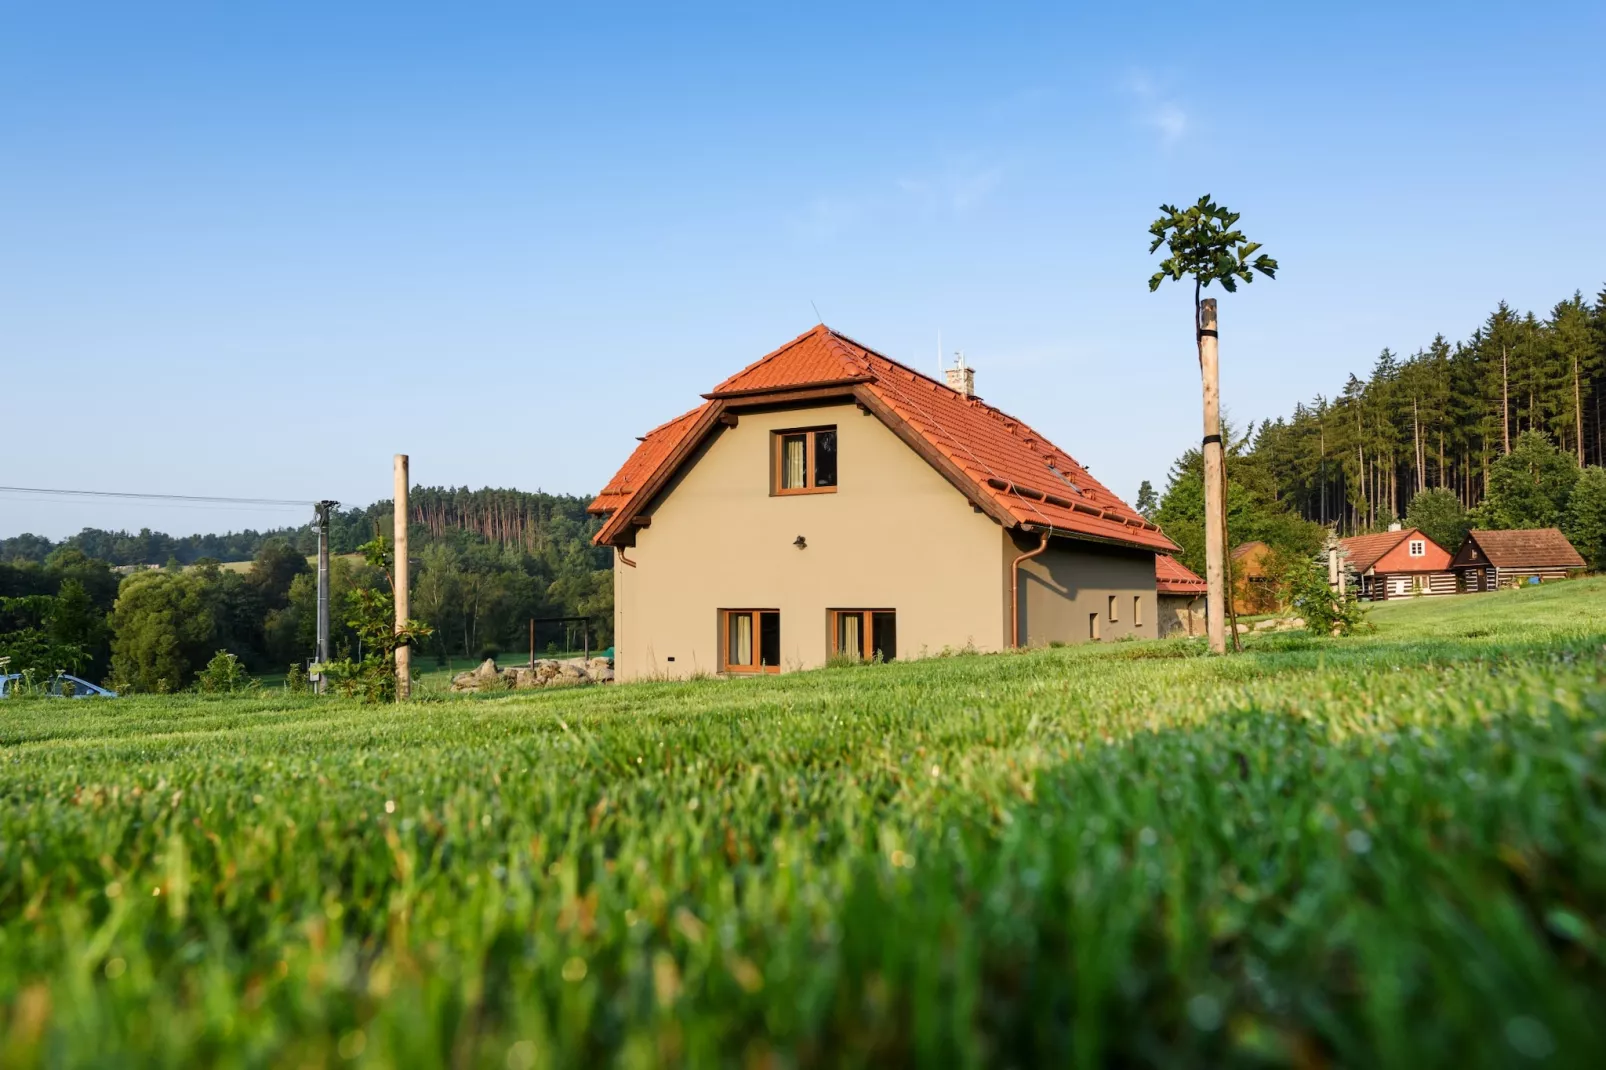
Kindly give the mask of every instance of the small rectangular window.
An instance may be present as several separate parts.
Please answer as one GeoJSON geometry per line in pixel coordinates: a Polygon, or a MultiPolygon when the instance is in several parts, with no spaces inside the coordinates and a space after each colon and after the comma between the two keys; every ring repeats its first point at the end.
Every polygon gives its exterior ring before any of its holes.
{"type": "Polygon", "coordinates": [[[1108,597],[1108,617],[1111,622],[1116,622],[1118,619],[1118,603],[1117,596],[1112,595],[1108,597]]]}
{"type": "Polygon", "coordinates": [[[896,659],[896,615],[894,610],[830,610],[829,615],[831,654],[856,659],[890,661],[896,659]]]}
{"type": "Polygon", "coordinates": [[[835,492],[838,472],[837,433],[835,426],[781,431],[772,435],[772,493],[778,495],[835,492]]]}
{"type": "Polygon", "coordinates": [[[1421,557],[1425,556],[1425,540],[1411,540],[1409,544],[1409,556],[1414,557],[1421,557]]]}
{"type": "Polygon", "coordinates": [[[1133,596],[1133,624],[1138,627],[1142,627],[1142,600],[1141,596],[1133,596]]]}
{"type": "Polygon", "coordinates": [[[1099,614],[1095,612],[1089,614],[1089,633],[1088,637],[1090,641],[1098,641],[1100,637],[1099,614]]]}
{"type": "Polygon", "coordinates": [[[720,614],[721,636],[721,667],[723,671],[735,673],[778,672],[780,667],[780,627],[778,610],[722,610],[720,614]]]}

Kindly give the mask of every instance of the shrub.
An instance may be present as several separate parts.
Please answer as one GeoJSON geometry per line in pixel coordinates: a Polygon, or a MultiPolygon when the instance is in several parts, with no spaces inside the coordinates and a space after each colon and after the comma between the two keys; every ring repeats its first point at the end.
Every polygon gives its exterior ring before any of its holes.
{"type": "Polygon", "coordinates": [[[218,650],[197,677],[196,688],[203,693],[232,693],[246,689],[252,681],[237,656],[225,650],[218,650]]]}
{"type": "Polygon", "coordinates": [[[1291,570],[1290,581],[1291,605],[1304,620],[1306,629],[1314,635],[1348,635],[1360,630],[1370,630],[1370,624],[1365,619],[1365,613],[1351,588],[1341,595],[1329,585],[1325,568],[1317,561],[1312,559],[1291,570]]]}

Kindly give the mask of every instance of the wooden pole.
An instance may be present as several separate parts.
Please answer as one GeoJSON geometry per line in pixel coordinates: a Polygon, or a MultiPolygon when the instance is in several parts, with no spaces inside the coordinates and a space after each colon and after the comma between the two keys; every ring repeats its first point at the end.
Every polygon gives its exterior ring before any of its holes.
{"type": "MultiPolygon", "coordinates": [[[[394,503],[393,516],[395,561],[393,573],[393,585],[395,609],[395,631],[401,633],[410,614],[408,523],[409,461],[406,454],[397,454],[394,458],[394,503]]],[[[406,701],[410,696],[410,647],[402,646],[395,651],[395,663],[397,683],[397,702],[406,701]]]]}
{"type": "Polygon", "coordinates": [[[1207,629],[1210,649],[1219,655],[1226,652],[1225,630],[1226,626],[1224,474],[1224,449],[1221,434],[1216,300],[1207,298],[1200,304],[1199,351],[1203,390],[1204,427],[1203,456],[1205,495],[1206,570],[1207,588],[1207,629]]]}

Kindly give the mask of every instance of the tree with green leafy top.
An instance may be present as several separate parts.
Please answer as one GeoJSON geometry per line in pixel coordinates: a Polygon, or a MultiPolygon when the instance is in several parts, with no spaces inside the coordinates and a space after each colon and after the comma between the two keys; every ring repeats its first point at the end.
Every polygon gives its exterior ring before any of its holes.
{"type": "Polygon", "coordinates": [[[1421,530],[1427,537],[1452,554],[1457,550],[1471,526],[1467,514],[1455,493],[1443,488],[1428,488],[1413,496],[1404,521],[1408,527],[1421,530]]]}
{"type": "Polygon", "coordinates": [[[1579,473],[1575,460],[1570,454],[1559,451],[1547,436],[1540,431],[1526,430],[1516,437],[1510,452],[1492,463],[1489,478],[1489,493],[1476,511],[1476,521],[1481,527],[1497,529],[1527,529],[1558,526],[1579,473]]]}
{"type": "Polygon", "coordinates": [[[1563,531],[1593,571],[1606,571],[1606,468],[1591,466],[1584,469],[1572,490],[1563,523],[1563,531]]]}
{"type": "Polygon", "coordinates": [[[1240,216],[1204,196],[1186,209],[1162,204],[1162,215],[1149,226],[1151,255],[1164,244],[1169,254],[1148,282],[1152,293],[1166,280],[1194,281],[1195,331],[1203,391],[1204,431],[1203,447],[1207,556],[1207,610],[1209,643],[1214,652],[1225,653],[1225,621],[1229,609],[1226,593],[1228,570],[1226,521],[1225,456],[1221,434],[1217,356],[1215,302],[1202,300],[1202,290],[1217,282],[1228,292],[1236,292],[1238,282],[1252,283],[1256,272],[1272,278],[1278,267],[1276,260],[1257,252],[1261,247],[1235,228],[1240,216]]]}
{"type": "Polygon", "coordinates": [[[1151,482],[1146,479],[1141,482],[1138,492],[1135,505],[1137,512],[1147,519],[1152,519],[1159,506],[1159,499],[1151,482]]]}

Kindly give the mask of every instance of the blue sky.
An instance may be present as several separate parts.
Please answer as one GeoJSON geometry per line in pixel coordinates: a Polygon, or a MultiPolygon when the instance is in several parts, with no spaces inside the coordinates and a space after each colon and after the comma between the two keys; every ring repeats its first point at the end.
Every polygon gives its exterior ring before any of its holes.
{"type": "MultiPolygon", "coordinates": [[[[1284,267],[1277,280],[1222,297],[1224,401],[1238,422],[1276,415],[1368,368],[1384,346],[1409,354],[1440,331],[1463,338],[1499,299],[1536,310],[1606,282],[1600,197],[1606,160],[1606,5],[1348,5],[1027,7],[663,6],[0,3],[0,389],[6,396],[0,484],[365,502],[388,496],[391,453],[409,452],[417,482],[593,492],[648,428],[682,411],[725,375],[814,324],[813,304],[829,324],[894,357],[934,371],[938,335],[978,368],[978,393],[1043,430],[1128,500],[1201,433],[1188,292],[1176,284],[1149,295],[1146,229],[1159,204],[1215,194],[1284,267]]],[[[299,522],[301,512],[0,499],[0,535],[146,525],[178,533],[299,522]]]]}

